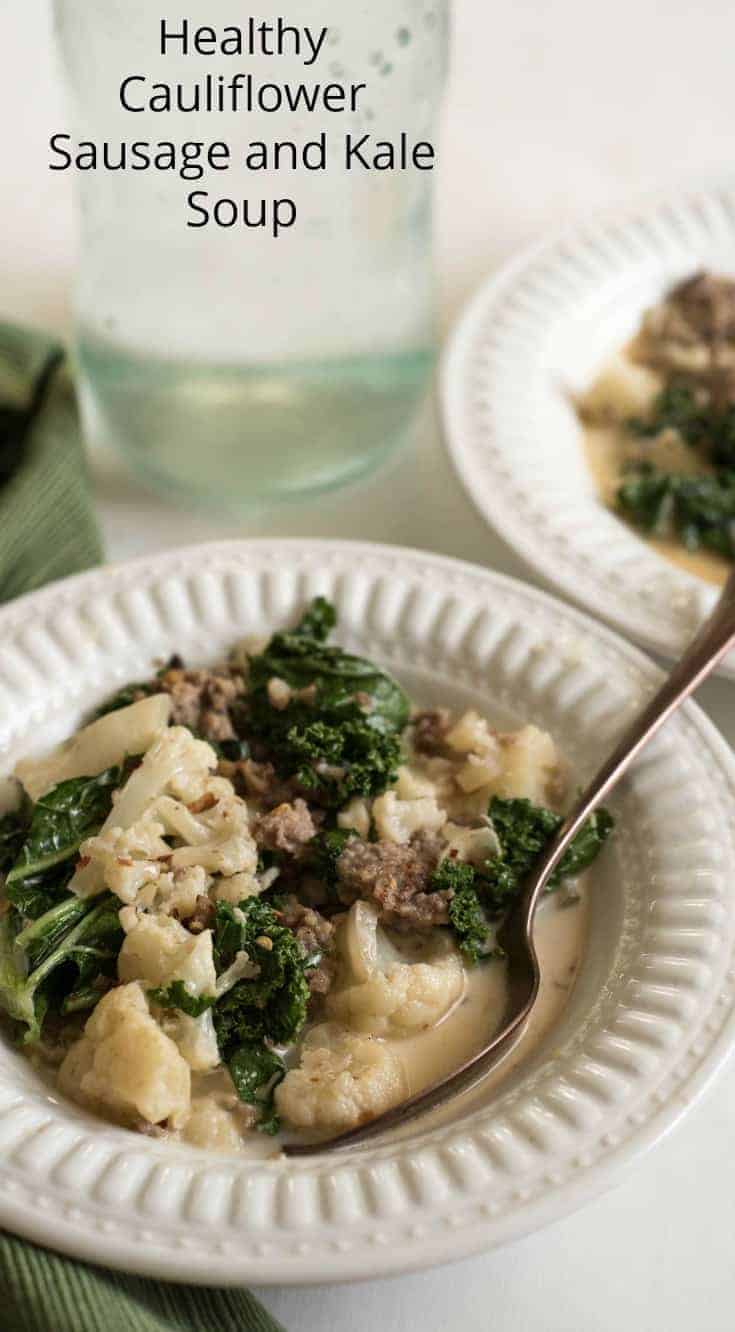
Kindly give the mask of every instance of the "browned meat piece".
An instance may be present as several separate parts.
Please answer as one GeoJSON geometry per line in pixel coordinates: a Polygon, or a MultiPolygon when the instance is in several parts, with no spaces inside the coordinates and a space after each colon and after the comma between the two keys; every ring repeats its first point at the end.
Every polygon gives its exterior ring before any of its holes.
{"type": "Polygon", "coordinates": [[[425,928],[447,924],[450,895],[447,891],[428,892],[429,882],[441,854],[442,844],[438,839],[419,834],[406,846],[387,842],[368,843],[355,837],[348,842],[337,863],[339,898],[347,905],[358,899],[373,900],[379,908],[381,920],[386,924],[425,928]]]}
{"type": "Polygon", "coordinates": [[[310,991],[315,994],[324,994],[328,992],[334,979],[336,964],[333,957],[335,926],[317,911],[300,903],[296,897],[290,895],[280,915],[282,923],[292,930],[301,943],[307,958],[317,954],[321,954],[318,964],[310,968],[307,974],[310,991]]]}
{"type": "Polygon", "coordinates": [[[417,752],[430,756],[440,755],[444,751],[446,735],[449,728],[450,715],[447,710],[441,709],[421,711],[412,719],[413,735],[413,746],[417,752]]]}
{"type": "Polygon", "coordinates": [[[298,855],[315,834],[316,830],[309,808],[303,799],[297,798],[291,803],[283,802],[267,813],[258,816],[255,821],[253,832],[257,845],[267,850],[284,852],[291,855],[298,855]]]}
{"type": "Polygon", "coordinates": [[[214,923],[215,911],[215,904],[206,894],[200,894],[197,898],[194,912],[186,923],[190,933],[197,934],[211,927],[214,923]]]}
{"type": "Polygon", "coordinates": [[[237,791],[241,794],[260,803],[264,808],[269,809],[292,799],[295,793],[293,784],[279,778],[272,763],[246,759],[233,762],[221,760],[218,769],[219,773],[233,782],[237,791]]]}
{"type": "Polygon", "coordinates": [[[210,670],[188,670],[174,665],[160,677],[160,687],[170,694],[172,699],[172,724],[186,726],[213,741],[222,741],[236,738],[229,711],[232,705],[245,691],[245,682],[243,676],[225,666],[210,670]]]}
{"type": "Polygon", "coordinates": [[[697,339],[709,343],[715,343],[735,339],[735,283],[732,279],[713,275],[706,272],[700,272],[681,283],[670,293],[669,301],[678,310],[697,339]]]}

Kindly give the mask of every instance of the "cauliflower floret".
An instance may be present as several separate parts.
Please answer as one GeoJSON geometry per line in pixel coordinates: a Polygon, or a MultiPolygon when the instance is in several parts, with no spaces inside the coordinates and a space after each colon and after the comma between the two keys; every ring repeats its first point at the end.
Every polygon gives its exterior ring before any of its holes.
{"type": "Polygon", "coordinates": [[[465,972],[457,954],[452,951],[431,961],[406,962],[389,941],[378,923],[378,913],[373,904],[358,900],[352,907],[338,934],[338,945],[341,961],[338,985],[327,996],[325,1002],[329,1016],[354,1030],[380,1036],[399,1036],[437,1025],[462,995],[465,984],[465,972]]]}
{"type": "Polygon", "coordinates": [[[373,1118],[397,1104],[409,1094],[404,1068],[398,1057],[381,1043],[368,1037],[355,1036],[322,1026],[312,1030],[303,1046],[300,1066],[289,1071],[275,1093],[277,1110],[287,1122],[299,1129],[349,1130],[373,1118]]]}
{"type": "Polygon", "coordinates": [[[353,830],[364,839],[369,838],[371,819],[370,808],[366,800],[360,797],[355,797],[337,814],[337,823],[340,828],[347,830],[353,830]]]}
{"type": "Polygon", "coordinates": [[[228,877],[221,877],[215,880],[213,895],[216,900],[226,902],[236,906],[241,901],[249,897],[256,896],[265,891],[273,882],[272,876],[266,881],[260,880],[250,873],[237,873],[228,877]]]}
{"type": "Polygon", "coordinates": [[[436,791],[434,785],[426,775],[403,764],[398,770],[396,784],[394,788],[399,800],[405,801],[428,797],[436,798],[436,791]]]}
{"type": "Polygon", "coordinates": [[[493,785],[493,794],[506,798],[526,798],[537,804],[556,803],[563,794],[563,769],[559,754],[550,735],[533,725],[527,725],[516,732],[502,737],[503,753],[503,773],[493,785]]]}
{"type": "Polygon", "coordinates": [[[61,1065],[58,1079],[60,1090],[74,1099],[93,1108],[105,1108],[124,1120],[139,1116],[153,1124],[187,1112],[190,1105],[190,1069],[175,1045],[150,1015],[145,995],[140,985],[133,983],[115,988],[103,997],[87,1022],[83,1036],[72,1047],[61,1065]]]}
{"type": "Polygon", "coordinates": [[[170,695],[163,693],[142,699],[124,708],[108,713],[75,733],[71,738],[44,758],[22,760],[16,767],[16,775],[34,802],[53,787],[68,779],[94,776],[124,761],[127,756],[145,752],[168,725],[172,704],[170,695]]]}
{"type": "Polygon", "coordinates": [[[156,912],[174,916],[180,920],[187,920],[195,913],[199,897],[207,896],[213,880],[201,866],[193,866],[173,873],[162,873],[156,881],[150,904],[156,912]]]}
{"type": "Polygon", "coordinates": [[[661,377],[646,367],[635,363],[623,353],[619,353],[609,361],[592,386],[579,400],[579,409],[585,419],[599,422],[626,421],[632,417],[644,418],[648,416],[663,386],[661,377]]]}
{"type": "Polygon", "coordinates": [[[232,1153],[237,1152],[242,1148],[242,1139],[235,1120],[229,1111],[217,1103],[215,1096],[198,1097],[192,1104],[191,1110],[181,1128],[181,1138],[191,1145],[213,1151],[232,1153]]]}
{"type": "MultiPolygon", "coordinates": [[[[113,806],[98,835],[103,840],[111,829],[129,830],[142,821],[153,823],[152,805],[175,784],[177,777],[185,773],[194,779],[198,776],[202,785],[217,763],[217,757],[211,746],[194,738],[184,727],[171,727],[156,740],[113,800],[113,806]]],[[[101,857],[87,856],[85,851],[69,884],[70,889],[85,898],[103,891],[105,884],[105,871],[108,861],[101,857]]]]}
{"type": "Polygon", "coordinates": [[[394,791],[388,791],[373,802],[373,816],[380,839],[402,844],[407,843],[416,832],[423,831],[430,833],[438,832],[445,820],[445,812],[441,810],[433,796],[423,796],[414,800],[399,800],[394,791]]]}
{"type": "Polygon", "coordinates": [[[456,774],[456,782],[464,793],[470,794],[490,787],[502,772],[502,759],[499,745],[498,751],[484,755],[470,753],[465,762],[456,774]]]}
{"type": "Polygon", "coordinates": [[[210,995],[215,992],[216,982],[211,929],[196,935],[191,934],[171,916],[142,914],[126,935],[118,957],[118,976],[123,981],[139,980],[154,987],[165,986],[176,980],[182,980],[193,996],[210,995]]]}
{"type": "Polygon", "coordinates": [[[207,1010],[196,1019],[184,1013],[177,1012],[175,1016],[163,1020],[161,1024],[166,1033],[176,1044],[182,1056],[193,1071],[202,1072],[209,1071],[219,1066],[221,1062],[211,1008],[207,1010]]]}
{"type": "Polygon", "coordinates": [[[461,996],[464,986],[464,973],[457,956],[450,955],[436,963],[395,964],[367,981],[343,989],[331,990],[326,999],[327,1011],[331,1017],[354,1030],[380,1036],[401,1036],[437,1025],[461,996]]]}
{"type": "Polygon", "coordinates": [[[111,827],[81,843],[80,855],[87,865],[87,871],[102,875],[102,883],[126,903],[133,902],[143,886],[156,880],[162,871],[161,858],[170,855],[170,848],[163,839],[164,826],[154,821],[143,820],[129,828],[111,827]]]}
{"type": "Polygon", "coordinates": [[[483,757],[498,755],[499,745],[497,736],[491,731],[487,721],[474,710],[470,709],[463,714],[447,734],[446,743],[459,754],[473,753],[483,757]]]}
{"type": "Polygon", "coordinates": [[[461,826],[449,821],[442,828],[442,836],[447,844],[442,859],[452,855],[457,859],[478,865],[489,859],[497,856],[501,850],[500,842],[493,828],[489,825],[473,828],[461,826]]]}

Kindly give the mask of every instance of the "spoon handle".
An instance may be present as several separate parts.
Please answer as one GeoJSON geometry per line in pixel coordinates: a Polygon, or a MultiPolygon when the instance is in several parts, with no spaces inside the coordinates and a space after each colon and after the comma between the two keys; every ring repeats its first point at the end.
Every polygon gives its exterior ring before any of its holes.
{"type": "Polygon", "coordinates": [[[541,894],[572,840],[590,814],[605,798],[644,747],[668,718],[700,685],[735,644],[735,570],[730,575],[713,610],[663,684],[634,720],[578,801],[548,848],[542,860],[535,866],[520,916],[529,925],[541,894]]]}

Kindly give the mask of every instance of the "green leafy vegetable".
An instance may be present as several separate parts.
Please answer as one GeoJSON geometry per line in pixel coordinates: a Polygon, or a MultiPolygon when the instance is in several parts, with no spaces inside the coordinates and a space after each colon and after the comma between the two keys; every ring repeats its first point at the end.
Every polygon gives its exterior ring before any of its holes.
{"type": "Polygon", "coordinates": [[[337,862],[349,840],[356,835],[351,829],[332,828],[318,833],[308,844],[308,865],[313,872],[330,890],[337,885],[337,862]]]}
{"type": "Polygon", "coordinates": [[[101,900],[83,901],[71,896],[16,933],[18,918],[14,911],[5,913],[0,922],[0,1007],[12,1018],[26,1027],[25,1042],[33,1042],[39,1038],[43,1019],[48,1010],[63,1011],[64,1000],[82,985],[87,989],[95,976],[102,976],[103,985],[97,988],[97,998],[101,997],[105,980],[113,966],[123,939],[118,917],[119,902],[107,893],[101,900]]]}
{"type": "Polygon", "coordinates": [[[313,599],[297,625],[291,632],[293,635],[311,638],[320,642],[325,642],[337,624],[337,616],[334,606],[323,597],[319,596],[313,599]]]}
{"type": "Polygon", "coordinates": [[[280,1121],[274,1109],[274,1094],[277,1086],[285,1076],[286,1070],[284,1062],[278,1054],[261,1043],[245,1042],[237,1048],[228,1061],[228,1068],[239,1099],[260,1109],[260,1116],[257,1126],[260,1131],[272,1135],[279,1131],[280,1121]]]}
{"type": "MultiPolygon", "coordinates": [[[[486,862],[482,870],[482,898],[493,915],[502,915],[520,891],[523,881],[563,822],[561,816],[526,799],[503,799],[496,797],[491,801],[489,813],[501,846],[501,856],[486,862]]],[[[599,809],[590,816],[567,850],[559,866],[549,880],[547,891],[554,891],[567,879],[580,873],[589,866],[599,853],[614,825],[613,817],[604,809],[599,809]]]]}
{"type": "Polygon", "coordinates": [[[309,996],[306,971],[314,959],[306,959],[300,944],[292,932],[280,924],[274,910],[259,898],[243,900],[236,912],[228,903],[217,903],[214,949],[216,966],[219,975],[233,962],[238,952],[245,951],[259,969],[257,977],[241,980],[216,1003],[213,1016],[220,1053],[230,1072],[238,1094],[243,1101],[260,1106],[262,1111],[258,1128],[272,1134],[278,1130],[278,1120],[273,1109],[273,1090],[285,1073],[283,1062],[267,1043],[284,1044],[294,1040],[304,1024],[309,996]]]}
{"type": "Polygon", "coordinates": [[[28,820],[24,810],[13,810],[0,817],[0,873],[5,873],[12,867],[20,852],[25,836],[28,820]]]}
{"type": "Polygon", "coordinates": [[[303,951],[293,932],[280,924],[276,912],[256,897],[242,901],[237,913],[230,904],[219,902],[216,909],[214,946],[215,964],[219,975],[233,962],[238,952],[245,951],[260,970],[256,978],[241,980],[218,1001],[214,1010],[214,1024],[222,1057],[228,1062],[235,1048],[245,1042],[267,1040],[279,1044],[294,1040],[305,1020],[309,996],[303,951]]]}
{"type": "MultiPolygon", "coordinates": [[[[503,799],[495,797],[490,806],[490,815],[501,846],[501,854],[477,867],[448,858],[441,862],[431,879],[430,891],[448,890],[453,894],[449,904],[449,920],[465,959],[471,964],[492,954],[492,934],[489,921],[499,919],[506,913],[520,892],[525,878],[564,820],[556,814],[525,799],[503,799]]],[[[554,891],[567,879],[578,875],[591,864],[599,853],[615,823],[607,810],[601,809],[592,814],[572,842],[550,880],[547,891],[554,891]]]]}
{"type": "Polygon", "coordinates": [[[157,987],[148,990],[148,999],[163,1008],[178,1009],[192,1018],[198,1018],[216,1003],[216,995],[208,995],[196,996],[191,994],[182,980],[175,980],[166,987],[157,987]]]}
{"type": "Polygon", "coordinates": [[[121,784],[123,769],[116,765],[97,776],[74,778],[62,782],[40,798],[33,808],[30,825],[17,859],[7,876],[8,885],[38,874],[69,859],[75,855],[82,841],[99,830],[111,808],[113,791],[121,784]]]}
{"type": "Polygon", "coordinates": [[[325,803],[337,809],[355,796],[369,797],[382,791],[394,781],[401,756],[400,740],[397,736],[380,733],[365,719],[331,725],[319,720],[302,727],[292,726],[280,744],[279,756],[289,773],[295,773],[300,784],[306,791],[312,791],[325,803]]]}
{"type": "Polygon", "coordinates": [[[473,865],[446,858],[433,874],[430,887],[432,891],[451,890],[453,895],[449,905],[449,919],[456,936],[460,950],[468,964],[474,965],[483,957],[489,956],[492,950],[490,930],[486,913],[483,908],[477,886],[477,874],[473,865]]]}
{"type": "Polygon", "coordinates": [[[735,467],[735,405],[729,405],[723,409],[715,405],[702,403],[693,388],[673,379],[657,398],[650,416],[645,419],[632,418],[627,424],[631,432],[641,438],[654,438],[666,429],[676,430],[687,443],[698,449],[717,467],[735,467]]]}
{"type": "Polygon", "coordinates": [[[71,860],[43,872],[15,881],[5,887],[5,896],[17,910],[20,916],[28,920],[34,920],[43,915],[67,896],[67,886],[75,867],[71,860]]]}
{"type": "Polygon", "coordinates": [[[617,493],[618,506],[624,516],[647,533],[662,536],[677,536],[689,550],[706,549],[731,559],[735,557],[735,468],[722,470],[716,475],[695,476],[666,473],[644,462],[630,468],[617,493]]]}
{"type": "Polygon", "coordinates": [[[653,438],[666,429],[675,429],[690,445],[699,446],[711,437],[713,419],[707,408],[703,407],[690,387],[675,381],[665,387],[655,401],[651,415],[645,419],[633,418],[628,422],[629,429],[640,438],[653,438]]]}
{"type": "Polygon", "coordinates": [[[376,794],[394,780],[399,758],[398,737],[409,719],[409,701],[398,683],[376,665],[324,642],[337,620],[333,609],[323,598],[312,603],[295,631],[275,634],[263,652],[250,659],[250,692],[247,705],[247,725],[266,746],[281,776],[298,776],[300,782],[330,806],[341,804],[353,794],[376,794]],[[268,692],[269,680],[282,679],[293,690],[291,699],[284,708],[272,707],[268,692]]]}

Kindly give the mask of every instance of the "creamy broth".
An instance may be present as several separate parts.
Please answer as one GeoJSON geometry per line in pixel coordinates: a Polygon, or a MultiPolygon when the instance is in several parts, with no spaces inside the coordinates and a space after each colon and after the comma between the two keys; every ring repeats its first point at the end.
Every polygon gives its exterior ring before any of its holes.
{"type": "MultiPolygon", "coordinates": [[[[405,1072],[409,1096],[418,1092],[452,1072],[475,1053],[498,1027],[506,1006],[506,965],[501,961],[491,961],[467,971],[464,993],[442,1022],[418,1035],[384,1041],[390,1050],[399,1057],[405,1072]]],[[[586,886],[582,882],[579,899],[570,902],[562,895],[552,896],[541,906],[536,923],[536,940],[542,972],[539,995],[526,1028],[516,1047],[470,1096],[485,1101],[489,1090],[497,1086],[528,1056],[560,1018],[575,983],[585,945],[588,911],[586,886]]],[[[278,1157],[279,1147],[274,1140],[248,1130],[242,1107],[237,1105],[227,1073],[220,1069],[212,1074],[192,1076],[192,1116],[180,1129],[158,1130],[159,1136],[216,1151],[238,1151],[252,1158],[278,1157]]],[[[458,1104],[463,1110],[468,1097],[422,1118],[422,1128],[432,1127],[456,1115],[458,1104]]],[[[313,1137],[301,1134],[300,1139],[313,1137]]]]}
{"type": "MultiPolygon", "coordinates": [[[[632,440],[616,425],[604,426],[587,426],[584,437],[586,458],[600,496],[607,507],[615,509],[616,493],[621,481],[623,464],[627,461],[641,456],[639,441],[632,440]]],[[[729,561],[715,553],[701,550],[689,551],[678,541],[655,537],[646,537],[652,547],[671,563],[715,586],[723,586],[732,567],[729,561]]],[[[668,470],[687,471],[694,473],[706,471],[704,467],[698,465],[693,451],[683,446],[675,458],[669,455],[668,470]]],[[[665,465],[660,457],[654,458],[650,448],[646,456],[660,466],[665,465]]]]}

